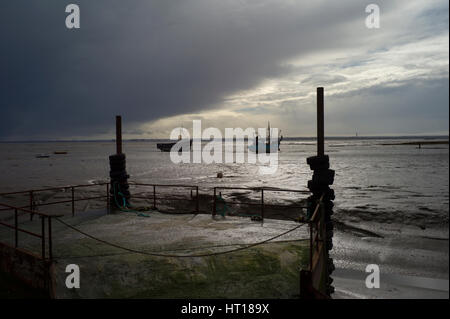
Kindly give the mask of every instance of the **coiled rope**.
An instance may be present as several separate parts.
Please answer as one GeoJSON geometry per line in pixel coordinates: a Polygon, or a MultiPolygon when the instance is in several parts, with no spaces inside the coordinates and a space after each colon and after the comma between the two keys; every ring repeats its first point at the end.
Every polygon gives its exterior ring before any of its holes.
{"type": "MultiPolygon", "coordinates": [[[[144,212],[139,211],[139,208],[134,209],[130,209],[132,208],[131,204],[127,202],[125,195],[121,192],[119,183],[117,182],[116,181],[113,185],[114,198],[116,206],[123,212],[130,212],[134,213],[138,216],[143,217],[150,217],[150,215],[146,214],[142,213],[144,212]],[[120,205],[117,199],[117,198],[116,194],[122,197],[123,205],[120,205]],[[118,187],[118,191],[116,190],[116,186],[118,187]]],[[[143,208],[146,210],[148,209],[143,208]]]]}

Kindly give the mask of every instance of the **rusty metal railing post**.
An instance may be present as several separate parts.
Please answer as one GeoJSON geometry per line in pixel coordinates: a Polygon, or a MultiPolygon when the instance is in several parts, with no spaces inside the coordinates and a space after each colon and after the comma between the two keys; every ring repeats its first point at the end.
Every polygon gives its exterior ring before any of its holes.
{"type": "Polygon", "coordinates": [[[311,220],[309,224],[310,232],[310,252],[309,250],[310,271],[312,272],[313,254],[313,223],[311,220]]]}
{"type": "Polygon", "coordinates": [[[153,209],[156,209],[156,185],[153,185],[153,209]]]}
{"type": "Polygon", "coordinates": [[[74,216],[75,212],[75,207],[74,192],[74,187],[71,187],[71,197],[72,213],[72,217],[74,216]]]}
{"type": "Polygon", "coordinates": [[[199,210],[199,188],[200,187],[196,186],[196,211],[198,214],[199,210]]]}
{"type": "Polygon", "coordinates": [[[49,215],[48,220],[48,244],[49,258],[51,261],[53,256],[52,253],[52,228],[51,219],[52,219],[49,215]]]}
{"type": "MultiPolygon", "coordinates": [[[[30,191],[29,194],[29,206],[30,211],[33,211],[33,191],[30,191]]],[[[30,213],[30,221],[34,220],[33,219],[33,215],[34,214],[30,213]]]]}
{"type": "Polygon", "coordinates": [[[213,203],[213,211],[212,209],[213,218],[216,214],[216,187],[214,187],[213,203]]]}
{"type": "Polygon", "coordinates": [[[45,217],[43,216],[41,216],[41,243],[42,255],[42,259],[45,260],[45,217]]]}
{"type": "Polygon", "coordinates": [[[325,243],[326,237],[325,229],[324,224],[325,223],[324,214],[325,214],[323,204],[322,206],[322,202],[320,199],[318,206],[319,204],[320,220],[319,218],[320,226],[320,230],[318,238],[318,240],[324,243],[325,243]]]}
{"type": "Polygon", "coordinates": [[[15,212],[14,220],[15,222],[15,228],[14,226],[15,232],[15,246],[17,249],[18,245],[18,211],[16,207],[15,212]]]}
{"type": "Polygon", "coordinates": [[[262,187],[261,192],[261,214],[262,224],[264,221],[264,190],[262,187]]]}
{"type": "Polygon", "coordinates": [[[110,211],[110,203],[109,188],[109,183],[106,183],[106,193],[107,209],[107,213],[111,212],[110,211]]]}

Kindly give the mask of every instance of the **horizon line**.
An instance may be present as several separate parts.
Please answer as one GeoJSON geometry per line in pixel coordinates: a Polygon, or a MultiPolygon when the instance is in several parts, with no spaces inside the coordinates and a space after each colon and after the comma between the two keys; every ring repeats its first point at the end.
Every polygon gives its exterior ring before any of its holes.
{"type": "MultiPolygon", "coordinates": [[[[348,135],[337,135],[325,136],[326,139],[369,139],[385,138],[388,139],[413,138],[445,138],[449,139],[449,133],[445,134],[440,134],[430,135],[424,134],[402,135],[360,135],[356,136],[348,135]]],[[[115,142],[115,137],[110,139],[59,139],[55,140],[49,139],[27,140],[0,140],[0,143],[37,143],[60,142],[115,142]]],[[[124,138],[123,141],[152,141],[171,140],[166,138],[124,138]]],[[[283,136],[283,139],[306,139],[313,140],[317,139],[317,136],[297,136],[287,137],[283,136]]],[[[212,139],[202,139],[202,141],[209,141],[212,139]]],[[[223,136],[222,140],[226,138],[223,136]]]]}

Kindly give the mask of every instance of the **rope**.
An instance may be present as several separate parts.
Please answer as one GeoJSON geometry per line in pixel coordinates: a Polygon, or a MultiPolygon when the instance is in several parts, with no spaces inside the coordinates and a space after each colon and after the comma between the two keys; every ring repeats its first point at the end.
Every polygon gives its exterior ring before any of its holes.
{"type": "Polygon", "coordinates": [[[125,195],[121,192],[119,183],[117,182],[116,181],[113,185],[114,197],[115,202],[117,207],[123,212],[130,212],[134,213],[138,216],[143,217],[150,217],[150,215],[142,213],[143,212],[136,210],[140,208],[136,208],[135,210],[128,208],[132,205],[129,203],[127,203],[125,195]],[[123,206],[122,206],[118,203],[116,194],[120,195],[122,198],[123,202],[123,206]],[[119,189],[117,192],[116,189],[116,185],[117,185],[119,189]]]}
{"type": "Polygon", "coordinates": [[[215,256],[239,251],[251,248],[268,242],[283,236],[300,228],[306,224],[301,224],[289,230],[270,238],[263,241],[247,245],[243,247],[238,248],[220,252],[188,255],[164,254],[153,252],[142,251],[118,245],[95,237],[89,234],[84,232],[77,228],[63,221],[59,218],[54,218],[59,222],[67,227],[88,237],[92,239],[107,245],[120,249],[134,253],[152,256],[161,257],[185,258],[200,257],[204,257],[215,256]]]}
{"type": "MultiPolygon", "coordinates": [[[[57,260],[63,259],[84,258],[107,257],[114,256],[132,254],[134,253],[132,252],[118,252],[114,253],[110,252],[112,253],[107,253],[91,255],[86,255],[70,256],[70,255],[55,257],[52,259],[57,260]]],[[[222,245],[203,246],[190,248],[196,250],[203,249],[207,249],[221,247],[239,246],[241,244],[224,244],[222,245]]],[[[276,243],[288,243],[305,241],[309,241],[309,238],[298,238],[300,239],[285,240],[281,240],[276,243]]],[[[180,251],[187,250],[184,248],[180,248],[176,249],[171,250],[173,251],[180,251]]]]}

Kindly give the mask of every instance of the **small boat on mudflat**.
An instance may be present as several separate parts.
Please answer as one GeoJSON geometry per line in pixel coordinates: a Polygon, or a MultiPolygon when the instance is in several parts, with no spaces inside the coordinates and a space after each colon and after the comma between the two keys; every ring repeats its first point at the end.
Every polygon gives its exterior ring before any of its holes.
{"type": "Polygon", "coordinates": [[[34,157],[39,158],[48,158],[51,156],[47,154],[38,154],[34,157]]]}
{"type": "MultiPolygon", "coordinates": [[[[170,152],[173,146],[181,140],[181,138],[178,138],[180,139],[176,142],[161,143],[157,143],[157,147],[160,151],[165,152],[170,152]]],[[[190,141],[190,147],[192,150],[192,138],[190,141]]],[[[182,152],[182,148],[183,150],[182,146],[179,150],[179,152],[182,152]]]]}

